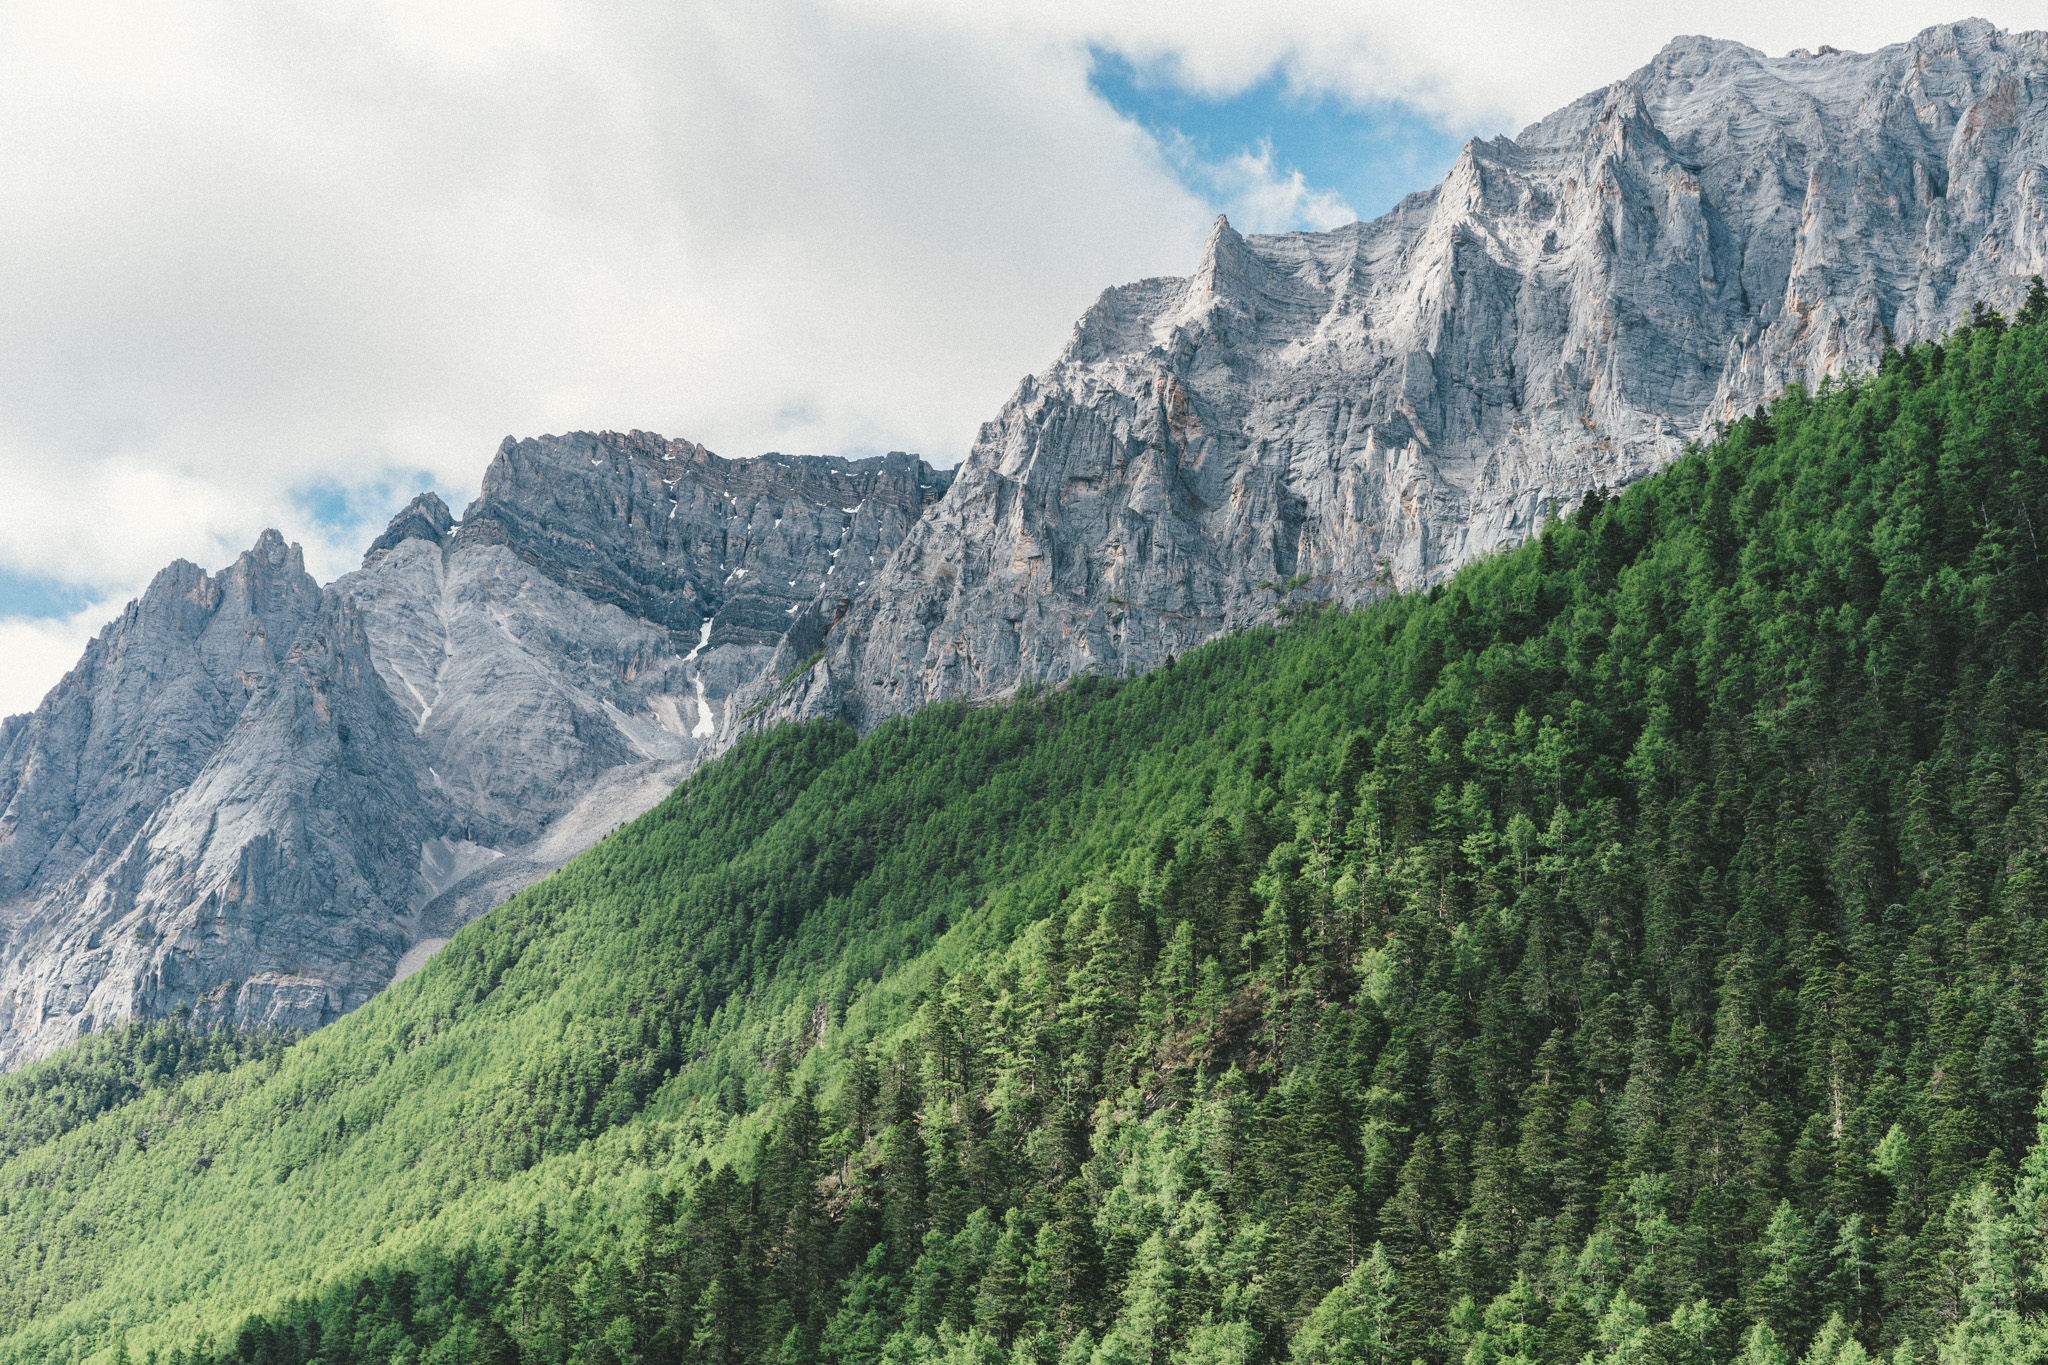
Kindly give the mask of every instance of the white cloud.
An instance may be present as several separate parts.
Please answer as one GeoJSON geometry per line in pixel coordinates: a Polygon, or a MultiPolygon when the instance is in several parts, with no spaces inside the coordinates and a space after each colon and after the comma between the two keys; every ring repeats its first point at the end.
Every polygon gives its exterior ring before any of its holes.
{"type": "Polygon", "coordinates": [[[1252,233],[1275,233],[1302,229],[1321,231],[1356,221],[1358,216],[1340,193],[1312,188],[1298,169],[1280,172],[1271,143],[1263,139],[1253,148],[1240,150],[1219,162],[1203,162],[1190,156],[1183,172],[1185,178],[1210,190],[1209,197],[1221,207],[1238,231],[1252,233]]]}
{"type": "MultiPolygon", "coordinates": [[[[0,569],[87,585],[118,603],[174,556],[222,565],[268,524],[301,541],[323,578],[352,566],[360,537],[315,528],[296,499],[306,488],[408,487],[419,470],[460,503],[502,434],[634,426],[692,437],[728,454],[909,448],[950,464],[1023,374],[1045,362],[1101,286],[1191,268],[1214,204],[1249,228],[1334,222],[1349,210],[1256,150],[1191,172],[1088,90],[1089,45],[1164,64],[1196,88],[1227,93],[1280,69],[1297,85],[1363,100],[1399,99],[1458,124],[1512,127],[1641,64],[1675,31],[1710,31],[1772,48],[1892,42],[1945,15],[1916,4],[1573,6],[1308,0],[1280,9],[1214,1],[798,0],[771,6],[735,0],[297,0],[256,6],[243,0],[83,0],[0,9],[0,490],[0,569]]],[[[0,713],[54,681],[81,626],[0,624],[0,713]]]]}
{"type": "Polygon", "coordinates": [[[1484,124],[1510,133],[1568,101],[1630,73],[1677,34],[1703,34],[1746,42],[1777,56],[1797,46],[1866,50],[1907,39],[1924,27],[1977,14],[2007,28],[2048,28],[2048,11],[2039,0],[2001,0],[1964,11],[1940,0],[1734,0],[1594,1],[1442,0],[1423,6],[1408,0],[1293,0],[1285,5],[1250,5],[1231,0],[985,0],[967,7],[948,0],[857,0],[863,9],[875,6],[976,32],[1028,36],[1053,44],[1094,44],[1142,64],[1159,63],[1183,86],[1219,95],[1234,93],[1279,70],[1300,90],[1339,94],[1363,103],[1399,100],[1463,126],[1484,124]]]}
{"type": "Polygon", "coordinates": [[[87,642],[122,609],[119,599],[95,603],[66,617],[42,618],[0,615],[0,659],[7,660],[7,667],[0,669],[0,718],[34,709],[53,685],[77,662],[87,642]]]}
{"type": "MultiPolygon", "coordinates": [[[[519,3],[163,6],[103,1],[6,9],[0,30],[0,316],[0,568],[131,594],[173,556],[221,565],[268,524],[303,542],[323,578],[352,566],[361,545],[321,537],[293,501],[303,487],[403,484],[423,469],[460,505],[501,436],[588,427],[641,427],[699,439],[728,454],[909,448],[951,464],[1022,374],[1044,362],[1101,286],[1191,266],[1209,217],[1148,139],[1087,90],[1085,54],[1002,35],[963,46],[912,20],[817,5],[519,3]]],[[[55,674],[30,654],[3,654],[0,672],[42,684],[55,674]]]]}

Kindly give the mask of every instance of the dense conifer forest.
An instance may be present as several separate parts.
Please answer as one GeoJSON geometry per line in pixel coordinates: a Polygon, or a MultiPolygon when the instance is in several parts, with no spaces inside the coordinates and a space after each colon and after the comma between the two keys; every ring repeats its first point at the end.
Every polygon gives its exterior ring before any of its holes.
{"type": "Polygon", "coordinates": [[[2048,974],[2048,291],[2011,322],[1984,312],[1945,341],[1888,354],[1879,373],[1787,395],[1649,481],[1567,511],[1522,549],[1472,565],[1444,586],[1346,612],[1285,583],[1281,624],[1222,639],[1140,679],[1086,679],[991,707],[939,706],[861,737],[832,722],[757,735],[579,861],[464,931],[427,968],[350,1017],[301,1041],[131,1026],[0,1082],[0,1359],[208,1365],[701,1361],[708,1365],[1708,1365],[2048,1359],[2048,1155],[2040,1109],[2048,974]]]}

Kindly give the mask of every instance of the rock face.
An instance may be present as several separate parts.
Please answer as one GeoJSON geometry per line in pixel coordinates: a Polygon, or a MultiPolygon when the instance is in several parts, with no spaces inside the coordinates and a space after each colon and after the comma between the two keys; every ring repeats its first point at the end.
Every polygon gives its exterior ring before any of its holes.
{"type": "Polygon", "coordinates": [[[0,907],[7,935],[0,966],[0,1062],[37,1056],[98,1022],[122,1019],[174,999],[202,1012],[309,1022],[372,993],[376,963],[404,950],[388,920],[404,907],[420,841],[430,832],[416,743],[377,681],[360,614],[307,576],[299,551],[271,532],[219,576],[175,563],[103,633],[34,714],[9,720],[0,742],[0,907]],[[345,917],[324,912],[343,905],[362,913],[345,917]]]}
{"type": "Polygon", "coordinates": [[[951,477],[903,454],[862,461],[780,456],[729,462],[693,445],[638,433],[506,441],[460,526],[435,494],[417,497],[370,547],[362,568],[322,590],[275,531],[218,576],[176,563],[100,637],[36,712],[0,724],[0,1067],[43,1056],[94,1026],[185,1009],[197,1018],[313,1028],[365,1001],[477,915],[653,804],[717,744],[718,709],[742,679],[758,672],[792,622],[886,557],[951,477]]]}
{"type": "Polygon", "coordinates": [[[865,582],[953,478],[901,452],[865,461],[767,454],[755,460],[725,460],[691,443],[635,432],[505,442],[484,478],[481,498],[467,510],[456,540],[459,545],[503,544],[551,580],[667,628],[694,645],[706,620],[715,622],[706,650],[733,644],[773,647],[786,631],[798,605],[834,588],[843,597],[865,582]]]}
{"type": "Polygon", "coordinates": [[[1467,558],[1519,541],[1590,488],[1633,480],[1779,389],[1874,364],[1886,340],[1931,336],[1979,302],[2010,308],[2048,263],[2048,39],[1969,21],[1873,54],[1765,55],[1733,43],[1682,38],[1643,69],[1507,139],[1470,143],[1445,181],[1378,220],[1327,233],[1244,238],[1219,219],[1195,273],[1107,290],[1062,351],[985,426],[956,479],[913,458],[722,460],[698,446],[635,432],[505,441],[460,524],[432,494],[401,511],[355,572],[322,590],[274,532],[218,576],[175,564],[103,634],[36,712],[0,723],[0,1066],[40,1056],[99,1023],[184,1009],[200,1017],[312,1026],[361,1002],[483,910],[641,810],[746,727],[834,713],[865,727],[938,698],[1000,695],[1022,682],[1144,667],[1274,609],[1276,588],[1346,601],[1438,579],[1467,558]]]}
{"type": "Polygon", "coordinates": [[[984,427],[951,492],[830,632],[823,662],[776,692],[778,673],[746,699],[775,696],[765,719],[840,712],[864,726],[944,696],[1000,694],[1022,681],[1143,667],[1273,608],[1272,583],[1307,574],[1307,593],[1346,601],[1438,579],[1469,558],[1528,537],[1550,508],[1640,476],[1781,388],[1876,363],[1888,329],[1901,340],[1934,335],[1978,301],[2010,308],[2048,263],[2048,34],[2006,34],[1971,20],[1875,53],[1767,56],[1736,43],[1680,38],[1641,70],[1508,138],[1469,144],[1443,183],[1377,220],[1326,233],[1244,238],[1219,219],[1195,273],[1107,290],[1078,324],[1066,348],[984,427]]]}

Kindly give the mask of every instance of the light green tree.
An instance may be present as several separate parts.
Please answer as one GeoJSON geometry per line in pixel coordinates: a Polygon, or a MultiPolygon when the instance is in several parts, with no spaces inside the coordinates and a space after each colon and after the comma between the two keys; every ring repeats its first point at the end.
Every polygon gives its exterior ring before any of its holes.
{"type": "Polygon", "coordinates": [[[1292,1354],[1295,1365],[1392,1365],[1391,1313],[1396,1279],[1382,1244],[1375,1242],[1369,1254],[1341,1284],[1327,1292],[1293,1341],[1292,1354]]]}

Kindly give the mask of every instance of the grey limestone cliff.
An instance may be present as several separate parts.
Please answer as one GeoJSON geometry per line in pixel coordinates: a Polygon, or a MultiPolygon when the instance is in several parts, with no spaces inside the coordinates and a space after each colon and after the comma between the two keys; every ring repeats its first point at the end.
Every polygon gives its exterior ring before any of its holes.
{"type": "Polygon", "coordinates": [[[322,590],[274,533],[217,576],[175,564],[103,634],[36,712],[0,723],[0,1066],[39,1056],[98,1023],[166,1011],[309,1027],[356,1005],[482,911],[647,805],[748,727],[832,714],[866,727],[939,698],[1000,696],[1023,682],[1139,668],[1275,610],[1277,582],[1339,602],[1435,581],[1469,558],[1519,541],[1593,487],[1632,481],[1788,384],[1810,384],[1876,362],[1887,340],[1931,337],[1979,302],[2009,308],[2048,264],[2048,37],[1969,21],[1872,53],[1765,54],[1702,37],[1676,40],[1644,68],[1508,138],[1468,144],[1443,183],[1376,220],[1325,233],[1243,237],[1219,219],[1193,274],[1110,288],[979,435],[955,479],[911,457],[727,459],[639,431],[505,441],[460,523],[430,494],[403,509],[353,573],[322,590]]]}
{"type": "Polygon", "coordinates": [[[404,946],[382,921],[404,905],[419,844],[435,822],[424,815],[413,742],[376,680],[360,615],[307,576],[298,551],[272,532],[218,576],[176,563],[107,629],[37,711],[10,724],[0,756],[0,927],[0,1061],[10,1063],[45,1052],[96,1023],[174,1008],[312,1024],[369,996],[404,946]],[[337,905],[372,913],[330,915],[337,905]]]}
{"type": "Polygon", "coordinates": [[[1375,220],[1330,232],[1244,238],[1219,219],[1195,273],[1106,290],[1050,367],[1026,379],[975,443],[951,492],[829,632],[822,661],[785,686],[778,671],[748,693],[763,721],[838,712],[865,726],[940,697],[998,695],[1022,682],[1141,667],[1273,610],[1271,583],[1306,574],[1310,594],[1345,601],[1433,581],[1472,557],[1528,537],[1549,510],[1651,471],[1722,422],[1783,390],[1876,362],[1887,338],[1931,337],[1977,302],[2009,308],[2048,264],[2048,34],[2009,34],[1970,20],[1875,53],[1768,56],[1738,44],[1693,37],[1672,42],[1646,67],[1509,138],[1470,142],[1442,184],[1375,220]]]}
{"type": "Polygon", "coordinates": [[[953,476],[902,453],[861,461],[776,454],[745,460],[725,460],[694,444],[633,431],[504,442],[455,538],[458,545],[505,544],[548,578],[695,641],[706,621],[715,623],[707,648],[730,644],[773,646],[787,630],[795,606],[829,589],[862,585],[953,476]]]}
{"type": "Polygon", "coordinates": [[[97,1025],[181,1011],[202,1019],[312,1028],[356,1006],[422,960],[460,926],[653,804],[718,744],[719,710],[739,682],[759,671],[790,624],[880,563],[951,478],[912,457],[721,459],[700,447],[651,435],[581,434],[504,443],[460,524],[435,494],[417,497],[370,546],[361,569],[322,589],[275,531],[219,575],[176,563],[103,632],[36,711],[0,725],[0,1067],[39,1057],[97,1025]]]}

